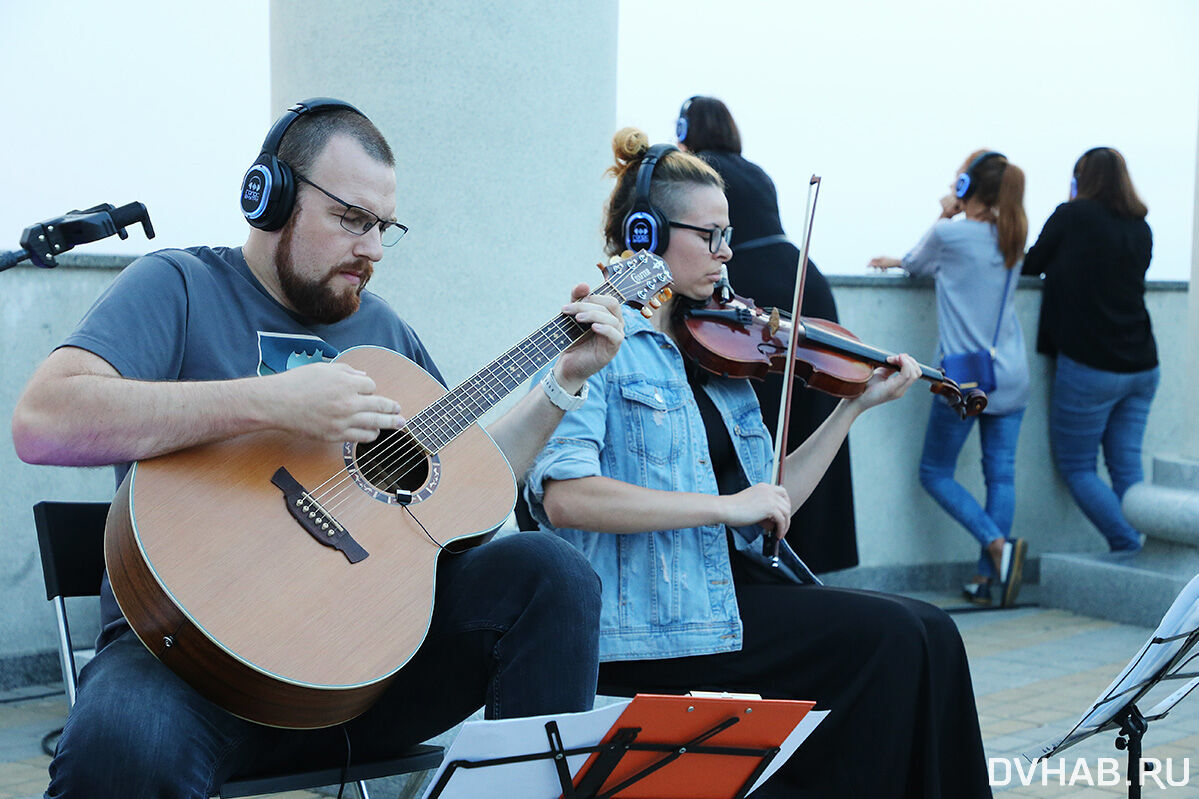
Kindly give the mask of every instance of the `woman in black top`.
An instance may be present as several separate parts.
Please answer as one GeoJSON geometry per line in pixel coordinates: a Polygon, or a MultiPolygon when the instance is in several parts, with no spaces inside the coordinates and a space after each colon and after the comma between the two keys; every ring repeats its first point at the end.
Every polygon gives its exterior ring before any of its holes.
{"type": "MultiPolygon", "coordinates": [[[[731,225],[735,230],[734,255],[727,265],[731,285],[738,294],[753,299],[760,308],[778,307],[788,312],[792,307],[800,250],[788,240],[781,225],[775,184],[762,168],[742,157],[740,132],[726,104],[714,97],[694,96],[682,104],[675,133],[681,149],[696,153],[716,169],[724,181],[731,225]]],[[[841,447],[820,484],[793,517],[786,539],[813,571],[819,573],[856,566],[858,559],[848,439],[841,447]]],[[[839,400],[812,390],[799,390],[793,395],[787,452],[805,441],[830,414],[839,400]]],[[[828,281],[809,259],[801,314],[836,322],[839,317],[828,281]]],[[[764,381],[752,383],[770,434],[775,436],[782,390],[782,376],[771,373],[764,381]]]]}
{"type": "Polygon", "coordinates": [[[1035,245],[1028,251],[1022,272],[1045,275],[1037,343],[1038,352],[1057,358],[1050,419],[1050,434],[1055,464],[1080,508],[1105,537],[1112,551],[1137,551],[1143,539],[1122,514],[1120,502],[1127,488],[1143,479],[1141,449],[1148,412],[1159,381],[1157,353],[1149,316],[1144,302],[1145,276],[1151,258],[1152,234],[1145,220],[1147,209],[1134,190],[1123,156],[1113,148],[1099,147],[1086,151],[1074,165],[1070,201],[1059,206],[1047,221],[1035,245]],[[1111,483],[1110,487],[1097,475],[1097,458],[1101,444],[1111,483]]]}

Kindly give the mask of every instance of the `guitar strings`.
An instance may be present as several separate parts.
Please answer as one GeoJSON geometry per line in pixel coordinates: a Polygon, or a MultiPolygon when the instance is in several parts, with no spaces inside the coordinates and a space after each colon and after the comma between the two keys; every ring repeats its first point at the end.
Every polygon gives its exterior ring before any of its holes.
{"type": "MultiPolygon", "coordinates": [[[[479,384],[485,389],[494,391],[497,383],[487,371],[498,362],[506,358],[514,361],[519,354],[531,363],[532,359],[520,352],[518,344],[490,365],[481,370],[457,388],[444,394],[415,416],[408,420],[407,428],[413,439],[418,434],[447,436],[452,428],[443,421],[431,420],[435,424],[425,424],[422,417],[440,406],[447,407],[458,401],[460,432],[471,424],[461,412],[461,406],[465,400],[476,404],[476,411],[485,410],[485,403],[481,402],[477,396],[470,396],[469,391],[479,384]],[[491,380],[490,386],[483,382],[485,378],[491,380]]],[[[391,450],[403,443],[405,439],[395,439],[395,441],[374,449],[359,463],[360,467],[369,467],[377,465],[382,458],[394,454],[391,450]]],[[[561,329],[557,332],[566,332],[562,324],[564,320],[573,321],[569,317],[559,316],[549,322],[525,340],[534,344],[539,355],[546,355],[547,350],[535,341],[536,336],[548,337],[549,328],[556,325],[561,329]]],[[[344,481],[348,471],[344,469],[335,473],[313,489],[312,495],[324,488],[333,480],[339,477],[344,481]]],[[[424,451],[423,457],[429,454],[416,440],[401,457],[424,451]]],[[[443,445],[454,438],[457,434],[448,435],[443,445]]],[[[336,489],[340,482],[329,489],[336,489]]],[[[441,411],[442,415],[446,415],[448,411],[441,411]]],[[[323,496],[328,496],[328,490],[323,496]]]]}
{"type": "MultiPolygon", "coordinates": [[[[438,406],[452,406],[451,400],[471,401],[477,405],[475,419],[483,413],[478,411],[482,408],[484,413],[489,408],[486,403],[480,402],[478,396],[470,396],[469,390],[475,387],[471,384],[481,384],[484,389],[494,390],[496,383],[493,379],[491,385],[480,382],[485,378],[493,377],[487,370],[506,358],[513,361],[512,354],[523,357],[532,364],[533,360],[520,350],[522,343],[510,348],[508,352],[495,362],[476,373],[470,380],[466,381],[456,389],[445,394],[410,420],[408,426],[409,433],[413,432],[412,423],[420,421],[421,416],[438,406]],[[455,393],[462,389],[462,394],[455,393]]],[[[554,326],[558,328],[557,333],[565,333],[572,325],[586,333],[573,319],[564,315],[559,315],[546,324],[525,340],[538,347],[538,355],[544,355],[548,351],[540,346],[535,340],[539,334],[544,338],[548,338],[554,326]]],[[[459,403],[458,408],[459,417],[458,421],[459,431],[448,436],[441,446],[443,446],[454,438],[475,420],[469,420],[462,413],[462,403],[459,403]]],[[[377,461],[381,458],[390,454],[389,451],[399,444],[391,443],[370,454],[375,456],[373,460],[377,461]]],[[[331,481],[348,472],[343,469],[328,478],[309,493],[313,494],[323,488],[331,481]]],[[[612,286],[605,284],[596,289],[594,293],[599,294],[611,290],[621,302],[625,298],[612,286]]],[[[415,442],[415,446],[409,449],[404,456],[423,450],[419,442],[415,442]]],[[[440,423],[442,434],[448,433],[451,428],[444,423],[440,423]]],[[[369,456],[360,462],[360,466],[370,465],[371,460],[369,456]]],[[[567,342],[566,347],[560,347],[559,352],[572,344],[573,340],[567,342]]],[[[438,432],[431,429],[416,432],[438,432]]],[[[502,394],[507,394],[509,390],[505,389],[502,394]]],[[[454,409],[450,407],[446,410],[454,409]]]]}
{"type": "MultiPolygon", "coordinates": [[[[588,331],[571,317],[559,315],[487,367],[482,369],[456,389],[444,395],[408,422],[408,437],[394,437],[393,441],[373,450],[359,462],[360,471],[376,467],[390,471],[386,478],[393,484],[402,480],[422,464],[431,453],[416,438],[416,432],[440,432],[445,438],[436,451],[454,439],[500,400],[493,395],[490,404],[482,400],[485,394],[495,392],[498,382],[501,398],[512,391],[499,382],[499,374],[493,370],[500,361],[524,359],[527,376],[579,339],[588,331]],[[421,417],[433,411],[437,405],[445,406],[439,412],[444,418],[451,410],[459,416],[453,426],[435,418],[427,430],[413,429],[413,422],[423,425],[421,417]],[[533,358],[524,348],[525,343],[531,344],[538,358],[533,358]],[[555,335],[572,332],[563,345],[555,335]],[[539,336],[552,345],[548,350],[537,341],[539,336]],[[465,408],[467,402],[477,406],[468,413],[465,408]],[[392,458],[392,463],[384,463],[383,458],[392,458]],[[407,447],[397,453],[396,447],[407,447]]],[[[324,503],[337,500],[327,511],[332,512],[353,495],[354,482],[348,469],[340,469],[309,493],[316,501],[324,503]],[[336,479],[336,483],[326,489],[327,484],[336,479]],[[325,488],[320,497],[315,494],[325,488]]],[[[614,296],[622,303],[627,300],[616,287],[607,281],[592,293],[614,296]]]]}
{"type": "MultiPolygon", "coordinates": [[[[397,484],[425,463],[430,453],[414,438],[396,436],[394,440],[370,452],[359,463],[359,469],[365,476],[370,470],[383,475],[390,484],[397,484]]],[[[447,399],[451,395],[444,395],[438,402],[447,408],[442,414],[451,411],[458,417],[452,425],[439,421],[436,426],[441,427],[439,439],[444,439],[442,447],[474,423],[462,409],[466,403],[477,405],[474,411],[476,420],[486,404],[480,400],[480,391],[495,391],[496,387],[504,387],[497,376],[483,375],[472,385],[464,383],[464,394],[447,399]]],[[[341,479],[322,493],[320,500],[332,514],[348,499],[354,496],[356,486],[347,468],[340,471],[341,479]]],[[[536,351],[544,364],[561,349],[536,345],[536,351]]],[[[530,373],[538,367],[538,360],[521,353],[517,357],[527,362],[526,367],[533,365],[530,373]]],[[[435,410],[436,402],[428,410],[435,410]]],[[[416,433],[422,432],[419,426],[416,433]]]]}
{"type": "MultiPolygon", "coordinates": [[[[463,384],[457,394],[453,392],[444,395],[410,421],[407,428],[408,436],[395,435],[392,440],[371,450],[358,463],[359,471],[365,476],[372,471],[380,476],[369,482],[384,482],[395,485],[424,463],[431,453],[416,438],[423,433],[427,437],[434,437],[445,445],[473,423],[463,409],[468,403],[475,406],[473,410],[476,420],[486,406],[480,391],[495,391],[497,387],[503,387],[498,375],[480,374],[463,384]],[[422,417],[431,411],[435,417],[429,425],[422,417]]],[[[348,498],[354,496],[355,484],[348,469],[343,469],[319,486],[322,491],[318,501],[329,504],[326,508],[332,513],[348,498]],[[339,477],[339,481],[326,488],[327,484],[339,477]]],[[[524,359],[526,368],[531,364],[536,368],[537,361],[528,354],[509,352],[508,357],[513,363],[524,359]]],[[[538,355],[552,357],[555,349],[533,342],[538,355]]]]}
{"type": "MultiPolygon", "coordinates": [[[[430,454],[412,433],[439,433],[445,440],[441,447],[453,440],[490,407],[483,398],[486,392],[495,392],[498,386],[505,395],[509,392],[500,380],[500,375],[491,370],[494,361],[456,389],[444,395],[410,420],[408,427],[409,436],[395,436],[392,441],[372,450],[359,463],[359,471],[382,470],[393,484],[401,481],[422,464],[430,454]],[[421,417],[439,405],[445,406],[441,411],[443,420],[434,419],[431,425],[424,425],[421,417]],[[464,406],[468,403],[474,404],[474,419],[469,419],[464,406]],[[443,419],[450,412],[459,417],[451,424],[443,419]],[[413,421],[419,425],[414,431],[413,421]]],[[[557,344],[553,335],[574,332],[582,328],[573,318],[561,315],[548,323],[523,342],[513,347],[499,359],[521,364],[531,373],[578,339],[571,337],[564,348],[557,344]],[[540,358],[534,358],[521,347],[527,342],[533,346],[533,352],[540,358]]],[[[327,501],[337,503],[325,509],[331,513],[353,494],[354,483],[348,469],[342,469],[315,488],[310,495],[324,506],[327,501]],[[327,485],[334,480],[338,481],[331,486],[327,485]]]]}
{"type": "MultiPolygon", "coordinates": [[[[528,337],[525,341],[513,347],[499,359],[478,372],[455,390],[445,394],[409,422],[409,433],[413,432],[412,423],[439,405],[444,406],[443,416],[449,411],[455,411],[458,415],[456,433],[444,423],[440,423],[442,435],[449,434],[439,446],[444,446],[472,424],[499,399],[494,400],[490,405],[480,401],[479,389],[494,392],[498,375],[489,370],[502,360],[515,361],[518,356],[534,366],[530,374],[557,354],[571,345],[587,331],[572,318],[560,314],[528,337]],[[534,346],[538,356],[546,356],[547,350],[535,341],[539,335],[553,345],[549,351],[550,355],[538,365],[522,348],[526,341],[534,346]],[[561,334],[569,331],[578,334],[567,339],[564,346],[550,334],[556,333],[561,334]],[[463,412],[466,401],[476,405],[473,419],[463,412]],[[475,390],[476,394],[471,397],[470,390],[475,390]],[[488,378],[492,381],[489,386],[486,382],[488,378]]],[[[309,493],[318,501],[322,501],[314,494],[333,480],[342,478],[321,495],[329,498],[330,492],[340,489],[334,498],[354,487],[348,469],[343,469],[328,478],[309,493]]],[[[416,462],[402,464],[400,468],[405,469],[396,479],[401,479],[411,473],[430,453],[412,436],[414,444],[399,456],[404,459],[417,452],[416,462]]],[[[370,453],[360,464],[360,468],[368,466],[383,466],[379,462],[383,457],[395,455],[390,451],[404,443],[404,439],[398,439],[370,453]]],[[[613,296],[623,303],[626,298],[614,285],[605,282],[592,293],[613,296]]],[[[499,384],[504,396],[511,390],[499,384]]]]}
{"type": "MultiPolygon", "coordinates": [[[[453,392],[445,394],[409,422],[408,432],[412,435],[411,439],[399,438],[373,450],[359,464],[361,468],[381,467],[396,470],[395,448],[408,442],[408,449],[398,454],[401,459],[417,453],[418,463],[430,454],[415,437],[423,433],[427,436],[438,434],[442,446],[450,441],[488,409],[489,405],[480,398],[487,393],[496,394],[497,385],[506,394],[507,390],[499,380],[499,375],[486,367],[453,392]],[[443,421],[436,425],[440,430],[423,424],[423,418],[431,413],[446,416],[451,410],[458,418],[451,423],[443,421]],[[470,413],[464,412],[468,403],[475,406],[470,413]],[[383,458],[393,458],[392,464],[382,464],[383,458]]],[[[547,348],[535,340],[538,334],[553,341],[549,334],[552,326],[556,325],[559,333],[565,333],[571,324],[563,325],[561,319],[554,319],[527,340],[535,349],[543,364],[562,346],[547,348]]],[[[500,361],[507,360],[515,364],[522,359],[526,362],[525,367],[529,374],[539,366],[538,361],[532,358],[518,346],[509,350],[500,361]]],[[[402,478],[413,468],[405,462],[402,478]]]]}

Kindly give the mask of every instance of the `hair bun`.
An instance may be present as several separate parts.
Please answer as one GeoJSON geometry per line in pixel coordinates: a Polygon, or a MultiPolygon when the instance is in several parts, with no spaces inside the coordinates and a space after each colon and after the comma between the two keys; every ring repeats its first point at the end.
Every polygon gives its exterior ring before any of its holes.
{"type": "Polygon", "coordinates": [[[634,162],[639,162],[649,149],[649,142],[648,135],[643,131],[635,127],[627,127],[618,131],[614,136],[612,142],[612,147],[616,162],[610,171],[618,177],[626,171],[634,162]]]}

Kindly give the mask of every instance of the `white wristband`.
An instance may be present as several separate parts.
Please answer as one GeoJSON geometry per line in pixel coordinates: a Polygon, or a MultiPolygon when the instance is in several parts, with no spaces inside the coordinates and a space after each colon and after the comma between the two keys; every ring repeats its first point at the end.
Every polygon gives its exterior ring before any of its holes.
{"type": "Polygon", "coordinates": [[[541,381],[541,385],[551,403],[565,412],[573,411],[583,406],[588,395],[589,385],[584,383],[578,395],[569,394],[558,382],[551,367],[541,381]]]}

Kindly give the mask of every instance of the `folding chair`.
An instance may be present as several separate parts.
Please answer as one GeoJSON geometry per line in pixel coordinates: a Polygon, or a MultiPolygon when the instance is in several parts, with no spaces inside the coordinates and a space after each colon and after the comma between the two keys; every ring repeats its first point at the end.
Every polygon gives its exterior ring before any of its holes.
{"type": "MultiPolygon", "coordinates": [[[[47,597],[54,605],[57,617],[60,661],[69,704],[75,704],[77,684],[76,654],[86,651],[73,649],[66,611],[66,597],[98,596],[104,569],[103,538],[109,503],[81,502],[44,502],[35,504],[34,511],[47,597]]],[[[341,783],[343,776],[343,766],[331,759],[329,763],[313,764],[306,771],[240,774],[220,787],[219,797],[228,798],[306,789],[341,783]]],[[[354,782],[362,799],[369,799],[365,780],[437,768],[445,752],[441,747],[421,744],[396,757],[350,765],[344,776],[347,782],[354,782]]]]}

